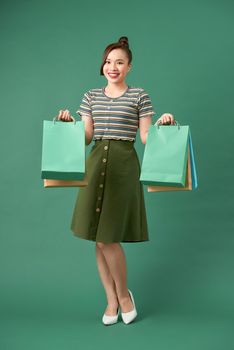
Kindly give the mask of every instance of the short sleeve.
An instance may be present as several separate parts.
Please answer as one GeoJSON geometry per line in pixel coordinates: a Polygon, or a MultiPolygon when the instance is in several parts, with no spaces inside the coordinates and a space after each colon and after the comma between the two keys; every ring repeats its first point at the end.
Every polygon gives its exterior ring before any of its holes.
{"type": "Polygon", "coordinates": [[[91,96],[90,91],[87,91],[84,95],[79,108],[76,112],[78,114],[82,117],[83,116],[85,116],[92,117],[91,100],[91,96]]]}
{"type": "Polygon", "coordinates": [[[146,117],[153,117],[154,113],[155,114],[152,104],[151,100],[147,92],[143,89],[142,90],[139,94],[138,102],[138,106],[139,118],[146,117]]]}

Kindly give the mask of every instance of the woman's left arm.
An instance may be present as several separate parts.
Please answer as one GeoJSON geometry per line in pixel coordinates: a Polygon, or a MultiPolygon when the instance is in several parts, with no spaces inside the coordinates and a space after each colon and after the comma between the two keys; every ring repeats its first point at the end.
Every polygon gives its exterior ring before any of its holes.
{"type": "MultiPolygon", "coordinates": [[[[143,144],[146,144],[147,134],[148,136],[148,130],[149,128],[152,124],[152,117],[143,117],[139,119],[139,125],[140,137],[143,144]]],[[[160,118],[159,117],[155,124],[163,123],[164,125],[175,124],[175,120],[173,115],[169,113],[163,113],[160,118]]]]}
{"type": "Polygon", "coordinates": [[[139,127],[140,137],[143,144],[146,144],[147,134],[148,136],[148,130],[149,128],[152,124],[152,117],[148,116],[149,117],[145,117],[139,118],[139,127]]]}

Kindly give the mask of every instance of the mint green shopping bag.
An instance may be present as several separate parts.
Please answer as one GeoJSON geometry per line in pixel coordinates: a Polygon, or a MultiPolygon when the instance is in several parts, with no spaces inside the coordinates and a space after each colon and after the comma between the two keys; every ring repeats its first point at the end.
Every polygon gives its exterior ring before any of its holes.
{"type": "Polygon", "coordinates": [[[61,121],[55,121],[55,119],[52,121],[43,120],[42,160],[41,167],[41,179],[66,180],[83,180],[85,175],[85,132],[84,121],[65,122],[61,121]]]}
{"type": "Polygon", "coordinates": [[[148,185],[169,186],[184,187],[186,180],[186,174],[188,155],[189,126],[182,126],[178,125],[151,125],[148,132],[147,141],[145,147],[141,169],[140,180],[143,184],[148,185]]]}

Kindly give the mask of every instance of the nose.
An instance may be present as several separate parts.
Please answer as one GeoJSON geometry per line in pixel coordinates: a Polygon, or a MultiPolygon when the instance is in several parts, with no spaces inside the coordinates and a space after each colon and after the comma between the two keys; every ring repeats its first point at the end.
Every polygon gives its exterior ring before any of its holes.
{"type": "Polygon", "coordinates": [[[111,70],[115,71],[113,70],[117,70],[116,67],[116,63],[112,62],[114,63],[111,63],[111,68],[110,66],[111,70]]]}

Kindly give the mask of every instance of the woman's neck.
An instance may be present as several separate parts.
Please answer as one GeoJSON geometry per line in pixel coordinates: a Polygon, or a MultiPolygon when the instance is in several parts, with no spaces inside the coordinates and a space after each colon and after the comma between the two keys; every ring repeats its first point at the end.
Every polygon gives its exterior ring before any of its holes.
{"type": "Polygon", "coordinates": [[[105,93],[113,97],[117,97],[123,93],[127,90],[128,86],[124,81],[123,83],[116,85],[118,84],[114,84],[108,83],[106,87],[105,88],[105,93]]]}

